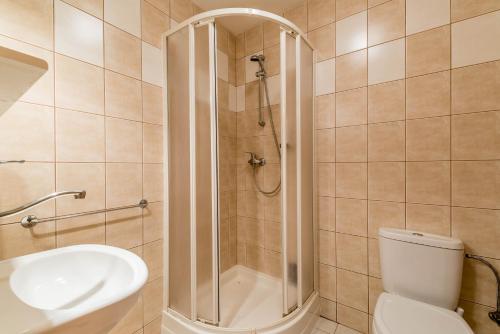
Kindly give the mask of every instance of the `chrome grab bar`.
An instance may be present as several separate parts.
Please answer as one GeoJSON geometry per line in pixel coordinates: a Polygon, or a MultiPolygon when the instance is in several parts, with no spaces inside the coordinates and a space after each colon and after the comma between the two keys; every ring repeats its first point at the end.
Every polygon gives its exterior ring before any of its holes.
{"type": "Polygon", "coordinates": [[[29,215],[22,218],[19,222],[23,228],[30,228],[40,223],[57,220],[61,220],[89,215],[115,211],[134,208],[138,207],[142,209],[146,208],[148,206],[148,202],[146,199],[142,199],[138,204],[131,205],[113,208],[90,211],[65,215],[38,219],[35,215],[29,215]]]}
{"type": "Polygon", "coordinates": [[[59,197],[73,195],[75,199],[84,199],[86,196],[86,191],[84,190],[82,191],[67,191],[55,192],[29,203],[13,209],[4,212],[0,212],[0,218],[10,216],[27,210],[49,200],[59,197]]]}
{"type": "Polygon", "coordinates": [[[20,164],[27,162],[24,160],[0,160],[0,164],[18,163],[22,163],[20,164]]]}

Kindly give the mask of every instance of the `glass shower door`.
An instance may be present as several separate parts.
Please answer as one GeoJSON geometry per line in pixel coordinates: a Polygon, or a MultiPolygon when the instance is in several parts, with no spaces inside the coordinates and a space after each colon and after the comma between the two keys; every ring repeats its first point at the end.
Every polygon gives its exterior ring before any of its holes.
{"type": "Polygon", "coordinates": [[[217,133],[215,98],[215,34],[214,23],[210,22],[191,24],[167,37],[167,58],[168,144],[169,184],[168,203],[169,207],[168,226],[169,251],[168,302],[170,309],[191,319],[217,325],[219,320],[218,272],[218,218],[217,133]]]}

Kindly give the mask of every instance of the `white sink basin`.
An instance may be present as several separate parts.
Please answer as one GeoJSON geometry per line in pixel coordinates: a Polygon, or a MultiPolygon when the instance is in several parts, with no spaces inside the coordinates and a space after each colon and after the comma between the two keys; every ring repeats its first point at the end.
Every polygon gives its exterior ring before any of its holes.
{"type": "Polygon", "coordinates": [[[100,245],[78,245],[51,250],[6,260],[0,262],[0,333],[47,333],[56,334],[69,333],[73,334],[88,333],[96,334],[108,332],[130,309],[135,303],[147,279],[148,273],[145,263],[136,255],[123,249],[100,245]]]}

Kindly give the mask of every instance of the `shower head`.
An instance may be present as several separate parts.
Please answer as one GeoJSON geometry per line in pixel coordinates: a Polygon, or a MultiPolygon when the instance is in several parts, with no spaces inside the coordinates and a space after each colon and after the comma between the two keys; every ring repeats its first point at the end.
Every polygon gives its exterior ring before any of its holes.
{"type": "Polygon", "coordinates": [[[256,76],[258,77],[265,76],[265,72],[264,65],[265,56],[262,54],[256,54],[258,55],[253,55],[250,57],[250,61],[254,62],[258,62],[260,68],[258,72],[256,72],[256,76]]]}

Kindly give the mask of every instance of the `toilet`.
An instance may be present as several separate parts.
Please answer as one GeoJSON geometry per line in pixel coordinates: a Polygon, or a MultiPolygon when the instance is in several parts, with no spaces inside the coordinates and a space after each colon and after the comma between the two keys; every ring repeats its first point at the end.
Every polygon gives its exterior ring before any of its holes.
{"type": "Polygon", "coordinates": [[[473,334],[472,330],[462,317],[463,310],[457,308],[461,286],[464,246],[461,240],[430,234],[398,229],[380,228],[379,233],[380,261],[383,287],[385,292],[380,295],[375,307],[373,323],[373,334],[473,334]]]}

